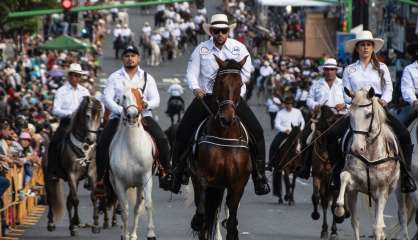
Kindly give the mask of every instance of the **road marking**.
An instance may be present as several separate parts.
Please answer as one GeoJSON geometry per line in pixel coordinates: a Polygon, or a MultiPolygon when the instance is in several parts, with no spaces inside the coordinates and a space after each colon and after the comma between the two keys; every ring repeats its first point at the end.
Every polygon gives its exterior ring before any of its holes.
{"type": "Polygon", "coordinates": [[[306,182],[299,180],[301,179],[296,179],[297,182],[305,186],[306,186],[311,184],[306,182]]]}

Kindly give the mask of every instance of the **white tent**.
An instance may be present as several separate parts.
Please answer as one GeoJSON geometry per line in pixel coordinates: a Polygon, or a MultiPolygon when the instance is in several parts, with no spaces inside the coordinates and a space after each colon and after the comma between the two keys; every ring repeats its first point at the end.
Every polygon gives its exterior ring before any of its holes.
{"type": "Polygon", "coordinates": [[[338,1],[336,0],[335,3],[328,2],[323,1],[309,0],[258,0],[259,4],[266,6],[279,6],[277,7],[283,6],[281,7],[290,6],[296,6],[303,7],[301,6],[310,7],[317,7],[333,5],[338,3],[338,1]]]}

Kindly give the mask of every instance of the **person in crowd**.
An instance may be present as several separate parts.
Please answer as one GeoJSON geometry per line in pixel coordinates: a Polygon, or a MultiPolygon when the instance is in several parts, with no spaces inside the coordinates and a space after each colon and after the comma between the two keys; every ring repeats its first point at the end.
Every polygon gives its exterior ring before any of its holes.
{"type": "Polygon", "coordinates": [[[275,119],[278,111],[280,110],[281,102],[279,98],[275,92],[273,92],[273,95],[269,98],[267,99],[266,104],[267,112],[268,112],[270,117],[270,121],[271,129],[273,130],[275,127],[275,119]]]}
{"type": "Polygon", "coordinates": [[[408,104],[401,110],[401,114],[399,114],[400,121],[404,123],[406,127],[415,119],[417,115],[418,105],[418,61],[417,63],[418,57],[418,42],[410,44],[407,49],[408,53],[412,56],[413,62],[404,68],[401,80],[401,91],[403,99],[408,104]]]}

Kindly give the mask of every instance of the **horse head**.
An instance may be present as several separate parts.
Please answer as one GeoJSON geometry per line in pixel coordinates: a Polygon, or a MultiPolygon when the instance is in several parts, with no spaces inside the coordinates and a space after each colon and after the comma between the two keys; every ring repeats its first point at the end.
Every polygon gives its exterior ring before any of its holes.
{"type": "Polygon", "coordinates": [[[248,54],[240,62],[230,59],[223,61],[216,56],[214,56],[217,63],[219,67],[215,81],[213,91],[213,104],[217,110],[215,118],[219,120],[222,127],[229,127],[234,122],[238,119],[236,113],[236,108],[239,102],[240,98],[240,93],[242,85],[241,70],[246,61],[248,54]]]}
{"type": "Polygon", "coordinates": [[[126,88],[122,97],[122,104],[123,110],[122,117],[123,123],[132,126],[139,124],[142,118],[142,113],[145,107],[145,104],[142,93],[141,93],[140,89],[136,88],[126,88]]]}
{"type": "Polygon", "coordinates": [[[96,142],[98,130],[100,126],[101,118],[103,114],[103,109],[100,101],[94,98],[95,97],[85,96],[82,100],[78,109],[72,121],[72,128],[76,137],[82,141],[88,144],[93,144],[96,142]]]}
{"type": "Polygon", "coordinates": [[[315,117],[318,121],[318,128],[321,132],[326,130],[327,129],[333,124],[336,119],[336,115],[337,116],[330,107],[326,105],[322,105],[320,108],[320,110],[315,117]]]}
{"type": "Polygon", "coordinates": [[[353,143],[351,149],[352,152],[360,154],[364,154],[367,149],[367,145],[373,142],[379,136],[381,132],[382,126],[385,123],[386,115],[383,108],[379,103],[377,98],[375,96],[375,92],[372,87],[368,89],[363,88],[350,96],[353,96],[352,103],[350,110],[350,125],[353,135],[353,143]]]}

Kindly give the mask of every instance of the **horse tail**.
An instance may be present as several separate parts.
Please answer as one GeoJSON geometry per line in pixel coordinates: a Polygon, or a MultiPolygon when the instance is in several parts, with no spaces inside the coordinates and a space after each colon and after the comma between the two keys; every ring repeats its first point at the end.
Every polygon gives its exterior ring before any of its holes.
{"type": "Polygon", "coordinates": [[[206,199],[205,204],[206,202],[205,211],[206,215],[205,218],[207,222],[205,226],[206,230],[204,231],[208,233],[208,239],[215,239],[218,222],[218,217],[219,213],[221,210],[223,197],[224,193],[224,189],[212,188],[208,188],[206,192],[206,199]]]}
{"type": "Polygon", "coordinates": [[[65,206],[64,189],[63,182],[60,178],[58,181],[46,181],[45,187],[47,196],[48,203],[49,207],[53,214],[54,220],[54,222],[58,222],[63,216],[64,214],[65,206]]]}

